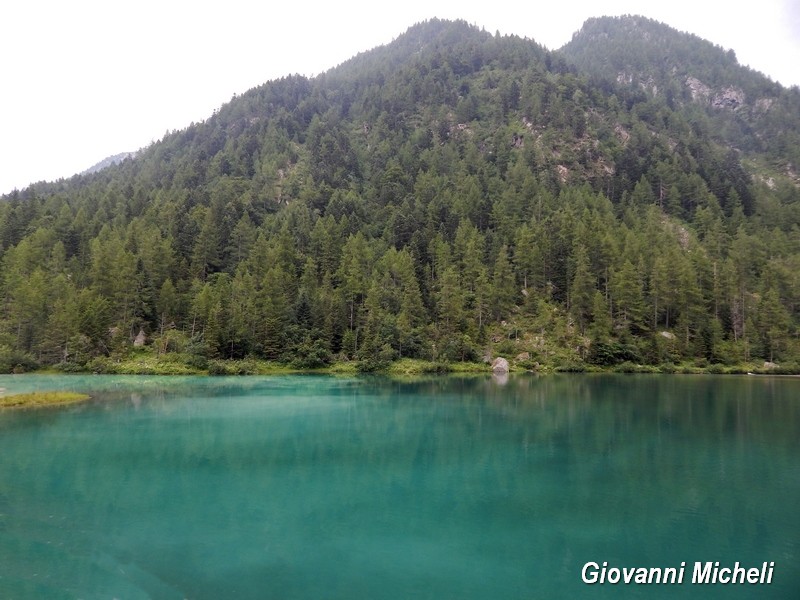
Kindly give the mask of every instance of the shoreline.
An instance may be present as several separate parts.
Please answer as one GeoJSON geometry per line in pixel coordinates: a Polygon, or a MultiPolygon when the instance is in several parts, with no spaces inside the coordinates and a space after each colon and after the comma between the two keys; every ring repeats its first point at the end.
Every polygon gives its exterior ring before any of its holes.
{"type": "MultiPolygon", "coordinates": [[[[160,360],[150,357],[146,360],[134,358],[116,360],[107,359],[82,367],[76,365],[63,368],[58,365],[33,370],[26,373],[63,375],[74,374],[87,374],[173,376],[229,376],[306,374],[359,375],[375,374],[393,376],[451,374],[494,374],[490,364],[485,363],[463,362],[437,362],[420,359],[404,359],[377,365],[356,361],[338,362],[315,368],[302,368],[283,363],[252,359],[231,359],[210,361],[207,368],[202,369],[169,359],[160,360]]],[[[702,366],[690,363],[678,364],[644,365],[629,363],[605,366],[582,363],[570,363],[558,365],[539,365],[535,368],[512,363],[507,374],[527,373],[540,375],[572,373],[577,374],[643,374],[684,375],[725,375],[791,377],[800,377],[800,368],[795,364],[766,368],[750,364],[724,365],[715,363],[702,366]]]]}

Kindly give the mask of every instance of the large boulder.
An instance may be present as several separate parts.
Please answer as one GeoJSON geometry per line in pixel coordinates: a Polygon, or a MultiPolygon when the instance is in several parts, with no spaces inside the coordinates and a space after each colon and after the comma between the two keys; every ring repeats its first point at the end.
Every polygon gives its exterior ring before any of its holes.
{"type": "Polygon", "coordinates": [[[501,357],[496,357],[492,363],[492,371],[495,373],[509,373],[509,363],[505,358],[501,357]]]}

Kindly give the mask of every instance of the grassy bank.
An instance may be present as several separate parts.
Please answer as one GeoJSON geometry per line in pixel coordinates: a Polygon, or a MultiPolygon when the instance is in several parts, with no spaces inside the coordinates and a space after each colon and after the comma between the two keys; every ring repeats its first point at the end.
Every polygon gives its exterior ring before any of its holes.
{"type": "Polygon", "coordinates": [[[30,393],[16,394],[4,397],[0,397],[0,409],[12,409],[37,408],[51,406],[61,406],[85,401],[91,398],[89,395],[71,392],[32,392],[30,393]]]}
{"type": "MultiPolygon", "coordinates": [[[[344,375],[354,375],[362,373],[379,373],[396,376],[448,373],[491,373],[490,365],[482,362],[452,362],[405,358],[393,361],[366,360],[362,361],[337,361],[310,368],[306,365],[249,358],[235,360],[209,359],[185,353],[171,352],[159,354],[150,348],[135,349],[126,355],[95,358],[84,365],[64,364],[48,368],[48,372],[76,372],[125,375],[206,375],[219,376],[242,375],[271,375],[297,373],[322,373],[344,375]]],[[[774,364],[754,361],[731,364],[711,363],[702,358],[677,363],[645,364],[628,361],[613,364],[597,365],[573,356],[555,356],[546,361],[538,362],[525,355],[513,358],[507,354],[512,372],[563,373],[721,374],[747,374],[800,375],[800,363],[774,364]]]]}
{"type": "Polygon", "coordinates": [[[402,359],[392,362],[380,363],[361,361],[338,361],[314,368],[309,368],[286,363],[250,358],[235,360],[224,360],[216,359],[199,361],[194,357],[185,354],[169,353],[158,355],[152,352],[138,351],[124,357],[106,357],[95,359],[83,367],[75,365],[59,366],[49,370],[57,372],[85,372],[102,374],[135,375],[208,375],[217,376],[240,375],[270,375],[300,373],[321,373],[345,375],[353,375],[369,372],[399,375],[445,373],[462,373],[489,372],[491,367],[482,363],[450,363],[429,361],[418,359],[402,359]]]}

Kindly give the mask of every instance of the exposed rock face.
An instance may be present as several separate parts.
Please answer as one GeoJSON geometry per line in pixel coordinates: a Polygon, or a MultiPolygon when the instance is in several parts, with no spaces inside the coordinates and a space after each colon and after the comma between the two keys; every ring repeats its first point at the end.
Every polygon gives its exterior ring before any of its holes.
{"type": "Polygon", "coordinates": [[[492,369],[494,373],[508,373],[509,369],[509,364],[506,359],[501,357],[496,357],[492,363],[492,369]]]}
{"type": "Polygon", "coordinates": [[[760,112],[765,113],[769,111],[776,100],[773,98],[761,98],[756,101],[755,106],[756,110],[760,112]]]}
{"type": "Polygon", "coordinates": [[[621,124],[617,123],[614,130],[616,134],[622,142],[623,144],[627,143],[630,138],[630,134],[621,124]]]}
{"type": "Polygon", "coordinates": [[[711,94],[711,89],[699,80],[693,77],[688,77],[686,80],[686,84],[689,89],[694,101],[707,101],[711,94]]]}
{"type": "Polygon", "coordinates": [[[141,328],[133,343],[134,347],[141,347],[145,345],[146,340],[146,336],[143,330],[141,328]]]}
{"type": "Polygon", "coordinates": [[[690,76],[686,80],[686,86],[689,88],[693,101],[702,103],[709,102],[713,107],[718,109],[737,110],[745,105],[745,97],[744,93],[741,89],[731,86],[721,89],[715,93],[710,87],[698,79],[690,76]]]}
{"type": "Polygon", "coordinates": [[[745,100],[743,90],[733,87],[729,87],[722,90],[713,97],[712,104],[715,108],[719,108],[733,110],[735,111],[743,105],[745,100]]]}
{"type": "Polygon", "coordinates": [[[628,84],[632,83],[633,79],[633,75],[620,70],[617,75],[616,82],[622,84],[628,84]]]}
{"type": "MultiPolygon", "coordinates": [[[[648,76],[647,79],[641,79],[637,81],[640,88],[648,92],[654,96],[658,95],[658,87],[653,78],[648,76]]],[[[617,73],[616,81],[621,84],[630,84],[634,83],[635,79],[634,75],[625,71],[621,71],[617,73]]]]}
{"type": "Polygon", "coordinates": [[[530,360],[531,356],[529,352],[522,352],[516,356],[516,361],[525,361],[530,360]]]}

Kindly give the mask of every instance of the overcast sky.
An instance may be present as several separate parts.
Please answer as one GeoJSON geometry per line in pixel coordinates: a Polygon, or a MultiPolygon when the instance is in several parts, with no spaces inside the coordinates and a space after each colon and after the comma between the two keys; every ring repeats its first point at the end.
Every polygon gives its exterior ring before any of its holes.
{"type": "Polygon", "coordinates": [[[489,31],[528,37],[552,49],[561,48],[590,16],[642,14],[735,51],[739,61],[786,85],[800,85],[800,2],[796,0],[763,0],[745,5],[728,0],[679,0],[646,3],[639,0],[558,0],[518,2],[496,0],[465,6],[463,1],[417,0],[383,3],[348,0],[321,3],[230,0],[212,3],[177,0],[142,0],[122,3],[105,0],[3,0],[0,10],[0,194],[33,182],[70,176],[113,154],[139,149],[161,138],[164,133],[204,119],[233,95],[283,75],[298,73],[310,76],[324,71],[361,52],[389,42],[415,23],[432,17],[462,18],[489,31]]]}

